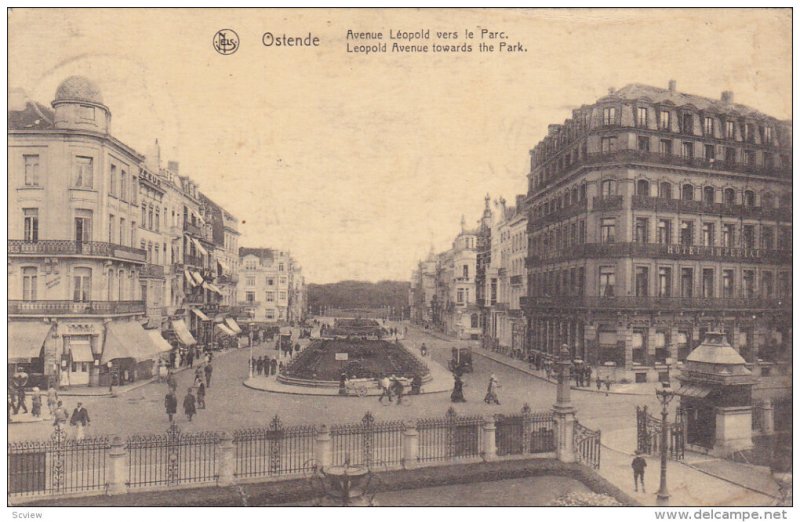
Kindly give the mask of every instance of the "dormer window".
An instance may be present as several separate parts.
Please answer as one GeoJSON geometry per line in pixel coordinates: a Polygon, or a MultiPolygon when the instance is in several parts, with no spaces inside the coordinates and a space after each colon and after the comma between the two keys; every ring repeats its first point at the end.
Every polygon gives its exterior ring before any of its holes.
{"type": "Polygon", "coordinates": [[[603,126],[616,125],[616,107],[608,107],[603,109],[603,126]]]}
{"type": "Polygon", "coordinates": [[[664,130],[670,130],[670,112],[666,110],[659,111],[659,129],[664,130]]]}

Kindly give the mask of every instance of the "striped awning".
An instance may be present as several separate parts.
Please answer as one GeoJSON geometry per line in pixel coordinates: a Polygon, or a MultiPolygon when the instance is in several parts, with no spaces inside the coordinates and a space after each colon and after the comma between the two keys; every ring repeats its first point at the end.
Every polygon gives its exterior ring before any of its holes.
{"type": "Polygon", "coordinates": [[[236,335],[232,330],[225,325],[221,323],[219,323],[215,325],[218,330],[224,334],[233,337],[237,336],[236,335]]]}
{"type": "Polygon", "coordinates": [[[239,326],[233,318],[227,317],[229,318],[225,318],[225,322],[228,327],[236,334],[241,334],[242,332],[241,328],[239,326]]]}
{"type": "Polygon", "coordinates": [[[192,275],[188,269],[184,270],[185,277],[190,286],[193,287],[197,286],[198,283],[196,283],[192,275]]]}
{"type": "Polygon", "coordinates": [[[16,321],[8,321],[8,354],[7,359],[8,363],[29,363],[31,359],[35,359],[39,357],[46,339],[53,324],[33,321],[20,322],[16,321]]]}
{"type": "Polygon", "coordinates": [[[196,247],[203,255],[208,256],[208,252],[196,238],[191,237],[192,242],[194,243],[196,247]]]}
{"type": "Polygon", "coordinates": [[[712,390],[711,388],[697,384],[683,384],[675,393],[680,396],[686,397],[699,398],[703,398],[707,396],[712,390]]]}
{"type": "Polygon", "coordinates": [[[207,283],[203,283],[203,287],[208,290],[216,293],[220,295],[223,295],[220,289],[213,284],[209,283],[205,282],[207,283]]]}
{"type": "Polygon", "coordinates": [[[179,319],[180,320],[173,320],[172,325],[173,329],[177,336],[180,342],[186,346],[191,346],[197,343],[196,341],[187,327],[184,321],[179,319]]]}
{"type": "Polygon", "coordinates": [[[200,319],[204,321],[210,321],[211,319],[201,310],[197,308],[191,308],[192,312],[200,319]]]}
{"type": "Polygon", "coordinates": [[[200,285],[204,282],[203,278],[201,274],[195,271],[191,271],[191,274],[196,284],[196,285],[200,285]]]}

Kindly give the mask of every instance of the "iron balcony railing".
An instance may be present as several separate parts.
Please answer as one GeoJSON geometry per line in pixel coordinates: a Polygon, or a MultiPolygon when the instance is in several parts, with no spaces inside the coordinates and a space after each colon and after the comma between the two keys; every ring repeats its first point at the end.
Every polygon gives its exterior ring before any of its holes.
{"type": "Polygon", "coordinates": [[[529,225],[528,230],[533,231],[537,230],[546,226],[581,214],[587,212],[587,200],[583,198],[583,200],[542,216],[537,216],[533,219],[529,221],[529,225]]]}
{"type": "Polygon", "coordinates": [[[183,226],[184,231],[199,238],[204,237],[202,230],[199,226],[190,222],[184,221],[183,226]]]}
{"type": "Polygon", "coordinates": [[[163,265],[158,265],[147,263],[141,268],[140,273],[140,279],[163,279],[165,274],[163,265]]]}
{"type": "Polygon", "coordinates": [[[725,298],[679,297],[630,296],[574,296],[534,297],[529,296],[520,299],[520,305],[528,309],[559,308],[619,309],[678,311],[695,309],[702,310],[768,310],[791,309],[792,303],[792,297],[778,298],[725,298]]]}
{"type": "Polygon", "coordinates": [[[141,314],[145,313],[145,301],[86,301],[78,302],[66,300],[8,300],[8,315],[108,315],[141,314]]]}
{"type": "Polygon", "coordinates": [[[593,198],[593,210],[598,211],[602,211],[621,210],[623,206],[623,196],[614,195],[612,196],[602,196],[593,198]]]}
{"type": "Polygon", "coordinates": [[[639,195],[632,195],[632,210],[644,210],[717,215],[729,217],[788,221],[792,221],[792,211],[788,208],[769,208],[720,203],[713,203],[702,201],[663,198],[639,195]]]}
{"type": "Polygon", "coordinates": [[[8,240],[8,255],[66,256],[80,256],[114,258],[137,262],[144,262],[146,258],[146,250],[106,242],[63,240],[42,240],[36,241],[8,240]]]}

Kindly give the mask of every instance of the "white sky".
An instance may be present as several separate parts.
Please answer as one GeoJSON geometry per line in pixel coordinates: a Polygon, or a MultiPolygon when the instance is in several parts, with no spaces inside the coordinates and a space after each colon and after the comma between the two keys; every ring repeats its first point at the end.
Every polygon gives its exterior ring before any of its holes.
{"type": "Polygon", "coordinates": [[[528,152],[545,134],[548,123],[562,123],[575,107],[592,102],[614,87],[636,82],[665,87],[674,78],[680,91],[717,98],[722,90],[734,90],[737,101],[782,119],[791,119],[791,12],[787,10],[736,11],[732,10],[426,10],[379,11],[153,10],[59,10],[13,11],[9,18],[9,88],[23,88],[32,99],[48,104],[59,82],[69,75],[82,74],[97,82],[113,115],[112,133],[144,154],[155,137],[162,143],[162,160],[175,159],[213,200],[243,220],[241,245],[290,249],[303,266],[307,281],[321,283],[345,279],[407,279],[416,262],[433,244],[437,251],[448,248],[465,213],[470,226],[478,220],[486,193],[512,201],[515,194],[525,192],[528,152]],[[346,30],[431,29],[461,31],[479,26],[505,31],[528,47],[528,53],[451,55],[357,55],[344,53],[346,30]],[[319,48],[264,48],[260,36],[267,31],[297,35],[313,32],[323,42],[319,48]],[[243,42],[237,54],[222,57],[211,48],[213,34],[222,27],[235,29],[243,42]]]}

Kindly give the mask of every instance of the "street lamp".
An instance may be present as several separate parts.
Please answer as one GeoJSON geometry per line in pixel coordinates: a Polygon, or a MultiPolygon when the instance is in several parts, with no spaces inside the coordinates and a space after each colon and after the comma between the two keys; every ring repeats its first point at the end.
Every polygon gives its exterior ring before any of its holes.
{"type": "Polygon", "coordinates": [[[656,395],[662,407],[661,416],[662,416],[661,431],[661,455],[660,486],[657,495],[657,504],[661,506],[669,505],[669,493],[667,487],[667,453],[668,411],[668,405],[675,396],[674,392],[667,388],[667,386],[663,386],[662,389],[656,389],[656,395]]]}
{"type": "Polygon", "coordinates": [[[113,374],[112,370],[113,366],[112,360],[107,363],[108,372],[109,376],[109,393],[113,395],[113,374]]]}

